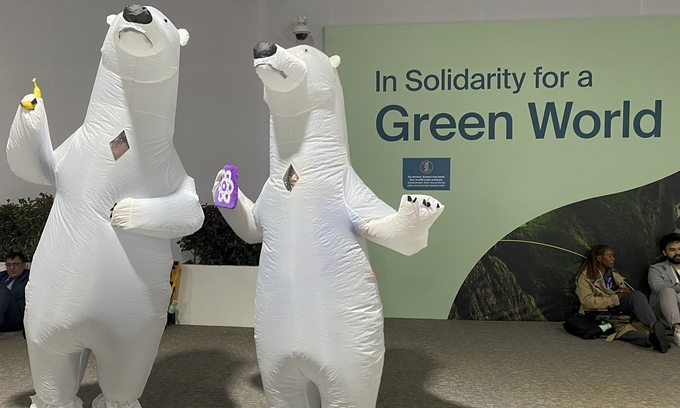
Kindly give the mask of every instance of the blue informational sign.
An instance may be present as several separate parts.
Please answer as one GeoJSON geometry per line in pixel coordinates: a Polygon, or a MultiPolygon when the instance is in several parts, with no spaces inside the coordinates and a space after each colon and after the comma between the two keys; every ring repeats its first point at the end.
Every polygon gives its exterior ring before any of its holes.
{"type": "Polygon", "coordinates": [[[403,188],[406,190],[450,190],[450,158],[403,158],[403,188]]]}

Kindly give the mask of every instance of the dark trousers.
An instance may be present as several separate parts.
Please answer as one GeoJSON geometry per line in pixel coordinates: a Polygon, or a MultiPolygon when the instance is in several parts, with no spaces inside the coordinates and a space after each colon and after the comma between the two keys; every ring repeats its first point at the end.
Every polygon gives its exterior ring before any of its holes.
{"type": "Polygon", "coordinates": [[[19,307],[19,305],[15,295],[4,286],[0,286],[0,332],[4,332],[21,330],[23,327],[23,315],[19,307]]]}
{"type": "MultiPolygon", "coordinates": [[[[649,323],[656,322],[656,317],[651,307],[648,302],[647,298],[642,292],[635,290],[623,296],[620,300],[620,305],[609,310],[620,312],[627,315],[632,315],[638,318],[645,326],[649,327],[649,323]]],[[[618,338],[621,340],[627,341],[640,346],[646,346],[646,342],[647,336],[637,331],[630,331],[618,338]]]]}

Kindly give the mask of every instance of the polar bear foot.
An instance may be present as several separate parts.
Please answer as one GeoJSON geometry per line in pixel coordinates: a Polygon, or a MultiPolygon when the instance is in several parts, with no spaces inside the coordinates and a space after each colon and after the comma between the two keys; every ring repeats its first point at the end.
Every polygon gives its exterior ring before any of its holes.
{"type": "Polygon", "coordinates": [[[138,400],[136,400],[131,403],[122,403],[115,401],[107,400],[103,394],[99,394],[93,401],[92,404],[92,408],[142,408],[138,400]]]}
{"type": "Polygon", "coordinates": [[[29,408],[82,408],[83,404],[82,400],[77,396],[70,402],[64,405],[54,405],[48,404],[43,401],[36,395],[30,397],[32,402],[29,408]]]}

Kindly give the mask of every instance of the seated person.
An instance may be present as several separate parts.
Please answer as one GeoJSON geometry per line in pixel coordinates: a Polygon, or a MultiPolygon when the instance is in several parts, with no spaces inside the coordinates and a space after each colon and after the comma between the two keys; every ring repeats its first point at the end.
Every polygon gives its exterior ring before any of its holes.
{"type": "Polygon", "coordinates": [[[605,245],[596,245],[591,248],[587,258],[577,273],[576,282],[576,293],[581,303],[580,314],[589,311],[601,311],[617,313],[633,316],[640,320],[651,332],[650,336],[635,329],[633,325],[628,323],[622,324],[612,323],[616,330],[615,338],[630,342],[637,345],[646,347],[653,346],[655,350],[665,353],[671,345],[665,335],[665,329],[662,324],[656,324],[656,318],[644,294],[631,288],[614,268],[615,260],[613,250],[605,245]]]}
{"type": "Polygon", "coordinates": [[[650,303],[661,323],[673,328],[675,343],[680,347],[680,279],[679,275],[680,265],[680,234],[676,233],[672,233],[661,238],[660,243],[660,249],[666,260],[650,266],[648,274],[648,281],[651,288],[650,303]]]}
{"type": "Polygon", "coordinates": [[[17,331],[23,329],[23,322],[25,306],[25,289],[29,275],[29,270],[25,268],[25,256],[19,252],[11,252],[5,258],[6,271],[0,272],[0,332],[17,331]]]}

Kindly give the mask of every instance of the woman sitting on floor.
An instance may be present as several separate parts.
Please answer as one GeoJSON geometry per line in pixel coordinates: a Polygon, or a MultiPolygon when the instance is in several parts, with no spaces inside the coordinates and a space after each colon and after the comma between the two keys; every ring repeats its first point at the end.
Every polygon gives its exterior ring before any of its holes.
{"type": "Polygon", "coordinates": [[[653,346],[655,350],[665,353],[670,348],[670,343],[666,337],[663,324],[656,324],[656,317],[648,302],[646,297],[642,292],[632,289],[614,267],[615,260],[613,250],[605,245],[596,245],[591,248],[587,258],[579,270],[576,279],[576,292],[581,304],[579,313],[583,314],[587,311],[602,311],[610,313],[634,316],[645,325],[639,331],[630,323],[612,323],[616,330],[615,338],[646,347],[653,346]],[[645,328],[649,328],[650,336],[646,334],[645,328]]]}

